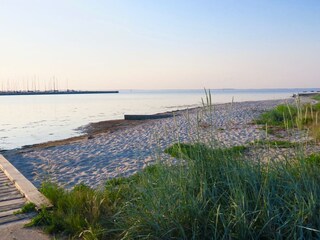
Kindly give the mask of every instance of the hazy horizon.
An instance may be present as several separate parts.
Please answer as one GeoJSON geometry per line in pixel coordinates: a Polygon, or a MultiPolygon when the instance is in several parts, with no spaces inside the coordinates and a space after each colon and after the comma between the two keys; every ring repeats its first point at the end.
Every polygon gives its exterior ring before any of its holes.
{"type": "Polygon", "coordinates": [[[315,0],[299,1],[254,1],[250,0],[238,1],[233,0],[221,1],[149,1],[145,0],[133,1],[126,0],[116,1],[35,1],[12,0],[0,2],[0,26],[1,30],[0,47],[0,87],[27,88],[26,85],[42,88],[51,88],[53,80],[57,81],[60,89],[99,90],[129,90],[174,89],[231,89],[316,88],[320,86],[320,73],[319,69],[320,55],[320,2],[315,0]]]}

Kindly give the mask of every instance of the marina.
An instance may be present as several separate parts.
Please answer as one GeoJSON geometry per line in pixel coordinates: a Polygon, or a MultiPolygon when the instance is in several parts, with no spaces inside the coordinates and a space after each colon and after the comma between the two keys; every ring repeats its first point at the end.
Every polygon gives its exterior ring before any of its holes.
{"type": "Polygon", "coordinates": [[[119,91],[80,91],[72,90],[62,91],[56,90],[54,91],[0,91],[0,96],[16,96],[23,95],[21,96],[30,95],[62,95],[81,94],[110,94],[119,93],[119,91]]]}

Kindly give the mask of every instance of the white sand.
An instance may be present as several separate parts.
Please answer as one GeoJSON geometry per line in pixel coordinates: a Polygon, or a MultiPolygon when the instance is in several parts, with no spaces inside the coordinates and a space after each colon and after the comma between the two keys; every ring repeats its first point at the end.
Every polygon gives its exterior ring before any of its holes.
{"type": "Polygon", "coordinates": [[[5,153],[6,158],[11,162],[30,180],[38,187],[44,179],[48,178],[52,181],[56,181],[68,188],[80,183],[96,187],[104,183],[106,179],[121,176],[128,176],[140,170],[147,165],[153,163],[159,159],[170,160],[169,156],[163,153],[164,149],[177,142],[191,142],[199,138],[202,142],[213,141],[220,145],[242,145],[255,140],[265,138],[265,133],[257,126],[250,123],[264,111],[272,108],[279,104],[286,102],[293,102],[293,98],[286,100],[274,100],[215,105],[212,116],[198,109],[190,110],[188,114],[184,111],[179,111],[180,115],[174,118],[151,120],[144,124],[116,131],[112,133],[102,133],[97,135],[92,139],[85,139],[69,144],[47,148],[36,148],[25,151],[14,150],[5,153]]]}
{"type": "Polygon", "coordinates": [[[0,239],[7,240],[31,240],[29,239],[36,240],[50,240],[51,238],[50,236],[46,234],[40,229],[34,227],[30,228],[27,228],[23,226],[29,222],[29,220],[24,220],[22,221],[16,222],[3,225],[0,226],[0,239]]]}

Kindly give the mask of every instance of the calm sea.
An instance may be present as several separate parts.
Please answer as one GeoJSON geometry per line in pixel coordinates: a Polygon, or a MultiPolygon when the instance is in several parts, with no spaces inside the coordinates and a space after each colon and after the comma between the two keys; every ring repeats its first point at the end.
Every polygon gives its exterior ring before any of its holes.
{"type": "MultiPolygon", "coordinates": [[[[193,107],[197,106],[201,104],[201,99],[206,97],[203,90],[164,90],[144,91],[133,90],[135,91],[122,91],[118,94],[67,95],[27,96],[0,96],[0,150],[16,148],[26,145],[67,138],[82,134],[75,129],[92,122],[96,122],[105,120],[122,119],[124,114],[151,114],[168,111],[193,107]]],[[[273,99],[279,99],[291,97],[293,93],[305,91],[310,89],[273,89],[263,90],[211,90],[213,103],[222,103],[234,101],[262,100],[273,99]]]]}

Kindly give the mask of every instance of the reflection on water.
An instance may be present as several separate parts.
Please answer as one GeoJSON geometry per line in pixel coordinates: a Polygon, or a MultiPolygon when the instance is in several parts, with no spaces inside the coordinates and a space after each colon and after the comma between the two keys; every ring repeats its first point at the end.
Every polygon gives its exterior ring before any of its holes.
{"type": "MultiPolygon", "coordinates": [[[[86,124],[103,120],[122,119],[124,114],[151,114],[161,112],[193,107],[197,106],[201,104],[201,99],[205,97],[203,90],[158,90],[156,91],[122,91],[118,94],[67,95],[27,96],[0,96],[0,149],[8,149],[20,147],[26,145],[71,137],[79,134],[75,129],[86,124]]],[[[214,103],[220,103],[233,101],[261,100],[285,98],[290,97],[294,93],[303,91],[298,89],[293,89],[285,90],[282,89],[278,90],[212,90],[212,98],[214,103]]]]}

